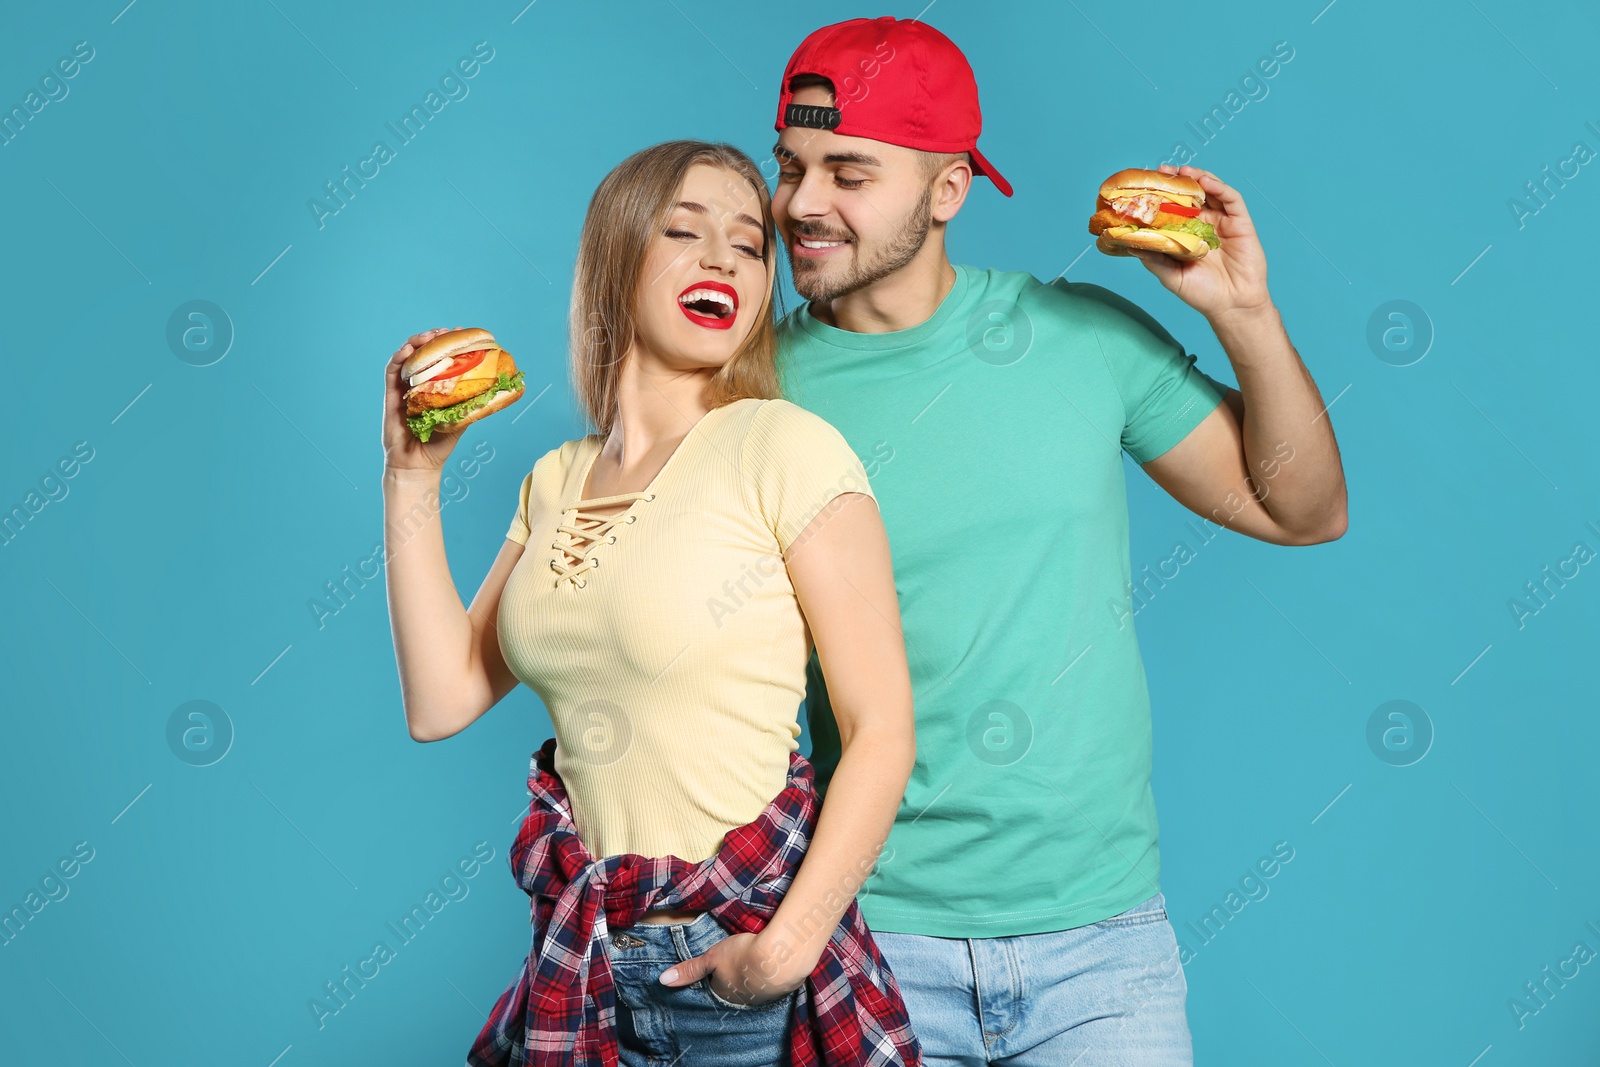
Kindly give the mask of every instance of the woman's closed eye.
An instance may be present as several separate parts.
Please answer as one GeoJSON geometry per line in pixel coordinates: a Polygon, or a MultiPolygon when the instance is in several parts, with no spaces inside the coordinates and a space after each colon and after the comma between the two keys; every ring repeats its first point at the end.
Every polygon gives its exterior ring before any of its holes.
{"type": "MultiPolygon", "coordinates": [[[[699,235],[690,231],[674,229],[666,230],[666,236],[679,239],[698,239],[699,235]]],[[[764,259],[763,253],[758,249],[746,244],[739,244],[734,246],[751,258],[758,260],[764,259]]]]}

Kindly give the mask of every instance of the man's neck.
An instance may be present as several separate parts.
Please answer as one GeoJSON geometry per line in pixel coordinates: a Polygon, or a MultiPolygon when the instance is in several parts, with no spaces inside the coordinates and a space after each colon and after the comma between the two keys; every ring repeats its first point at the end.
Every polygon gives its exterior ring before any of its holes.
{"type": "Polygon", "coordinates": [[[811,314],[824,324],[855,333],[881,333],[902,330],[918,325],[932,316],[956,283],[956,273],[943,249],[930,241],[919,256],[900,270],[866,287],[826,303],[811,303],[811,314]]]}

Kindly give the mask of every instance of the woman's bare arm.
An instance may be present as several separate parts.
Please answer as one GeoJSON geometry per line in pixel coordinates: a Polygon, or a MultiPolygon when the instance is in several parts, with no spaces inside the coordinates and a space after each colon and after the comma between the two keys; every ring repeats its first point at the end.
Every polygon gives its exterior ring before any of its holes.
{"type": "Polygon", "coordinates": [[[459,733],[502,699],[518,684],[501,655],[496,625],[499,603],[506,581],[522,554],[523,546],[506,539],[468,609],[464,607],[449,571],[438,507],[438,478],[407,471],[384,472],[386,571],[389,607],[405,715],[410,736],[420,742],[439,740],[459,733]]]}
{"type": "Polygon", "coordinates": [[[517,685],[499,650],[496,622],[500,598],[507,578],[522,554],[522,546],[507,538],[469,608],[464,607],[450,574],[442,530],[439,491],[443,467],[459,435],[434,433],[428,443],[419,442],[406,425],[400,365],[419,346],[444,330],[432,330],[415,335],[395,353],[385,368],[383,431],[385,462],[383,478],[386,587],[405,717],[410,735],[420,742],[453,736],[478,718],[517,685]]]}

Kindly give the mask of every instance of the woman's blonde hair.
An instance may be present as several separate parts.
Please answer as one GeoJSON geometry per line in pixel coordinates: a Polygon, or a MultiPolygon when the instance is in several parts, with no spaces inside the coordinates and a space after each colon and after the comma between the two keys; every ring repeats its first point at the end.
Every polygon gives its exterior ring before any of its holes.
{"type": "Polygon", "coordinates": [[[767,399],[780,397],[773,310],[776,268],[775,227],[769,192],[760,171],[747,154],[729,144],[676,139],[649,147],[629,156],[605,177],[590,200],[579,242],[569,318],[569,339],[573,392],[601,436],[608,435],[616,416],[621,362],[635,340],[635,303],[649,245],[661,234],[676,203],[683,180],[692,166],[703,163],[723,168],[747,180],[758,194],[765,233],[762,247],[768,283],[748,339],[709,382],[707,404],[712,408],[746,397],[767,399]]]}

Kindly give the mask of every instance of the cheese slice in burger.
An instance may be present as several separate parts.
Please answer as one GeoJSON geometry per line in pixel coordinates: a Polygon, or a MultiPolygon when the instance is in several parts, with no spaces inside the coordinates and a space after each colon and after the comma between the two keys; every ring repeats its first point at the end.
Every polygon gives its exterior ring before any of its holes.
{"type": "Polygon", "coordinates": [[[1088,230],[1098,236],[1097,247],[1108,254],[1131,255],[1138,249],[1157,251],[1182,259],[1198,259],[1220,244],[1213,227],[1198,217],[1205,204],[1205,191],[1194,178],[1151,170],[1132,168],[1115,173],[1102,184],[1088,230]]]}
{"type": "Polygon", "coordinates": [[[399,370],[403,384],[407,426],[425,444],[434,432],[452,433],[518,400],[524,392],[524,377],[509,353],[498,347],[490,331],[474,328],[446,332],[425,343],[403,361],[399,370]]]}

